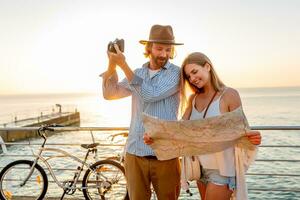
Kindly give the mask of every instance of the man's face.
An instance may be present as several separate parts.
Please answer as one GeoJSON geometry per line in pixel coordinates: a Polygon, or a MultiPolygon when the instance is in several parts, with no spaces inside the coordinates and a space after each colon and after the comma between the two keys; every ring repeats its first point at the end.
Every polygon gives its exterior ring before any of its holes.
{"type": "Polygon", "coordinates": [[[170,44],[163,44],[153,43],[153,44],[151,49],[150,58],[155,66],[155,67],[160,68],[164,66],[170,57],[171,55],[172,49],[172,45],[170,44]]]}

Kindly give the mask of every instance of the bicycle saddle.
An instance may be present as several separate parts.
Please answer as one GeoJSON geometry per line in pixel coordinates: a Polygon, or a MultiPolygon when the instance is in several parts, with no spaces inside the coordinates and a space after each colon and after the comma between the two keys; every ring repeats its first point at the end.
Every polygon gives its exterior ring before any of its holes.
{"type": "Polygon", "coordinates": [[[84,149],[89,149],[97,147],[99,144],[100,143],[93,143],[91,144],[81,144],[81,147],[86,148],[84,149]]]}

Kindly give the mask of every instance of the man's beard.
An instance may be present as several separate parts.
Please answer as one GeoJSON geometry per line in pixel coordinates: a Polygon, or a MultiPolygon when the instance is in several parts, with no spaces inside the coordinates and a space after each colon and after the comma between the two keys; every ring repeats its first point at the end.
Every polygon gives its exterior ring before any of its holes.
{"type": "Polygon", "coordinates": [[[152,58],[157,67],[161,67],[160,68],[164,66],[168,60],[168,58],[166,57],[156,57],[152,55],[152,58]]]}

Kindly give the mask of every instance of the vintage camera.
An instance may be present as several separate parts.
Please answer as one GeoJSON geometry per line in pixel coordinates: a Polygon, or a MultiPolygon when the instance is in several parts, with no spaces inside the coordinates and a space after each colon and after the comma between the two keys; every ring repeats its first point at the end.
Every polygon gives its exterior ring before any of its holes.
{"type": "Polygon", "coordinates": [[[114,41],[110,41],[108,45],[108,51],[113,53],[117,53],[114,47],[114,44],[117,44],[121,52],[124,52],[124,39],[120,39],[116,38],[114,41]]]}

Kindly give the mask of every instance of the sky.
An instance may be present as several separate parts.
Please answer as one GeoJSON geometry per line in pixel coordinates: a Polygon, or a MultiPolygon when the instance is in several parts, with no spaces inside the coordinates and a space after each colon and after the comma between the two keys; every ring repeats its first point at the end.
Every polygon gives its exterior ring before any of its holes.
{"type": "MultiPolygon", "coordinates": [[[[184,42],[183,46],[176,47],[177,56],[171,61],[180,66],[184,58],[191,52],[198,51],[205,53],[212,61],[218,74],[225,84],[234,88],[253,87],[277,87],[300,86],[300,61],[299,57],[300,47],[300,1],[296,0],[187,0],[183,1],[171,0],[153,0],[149,1],[135,0],[118,1],[114,0],[105,1],[77,0],[0,0],[0,94],[63,93],[93,93],[101,91],[101,79],[98,75],[106,70],[108,61],[106,53],[107,43],[116,38],[123,38],[125,42],[125,54],[127,62],[132,69],[138,68],[148,60],[143,55],[144,47],[137,42],[142,39],[148,39],[150,29],[153,24],[172,25],[176,42],[184,42]]],[[[120,71],[120,78],[124,76],[120,71]]]]}

